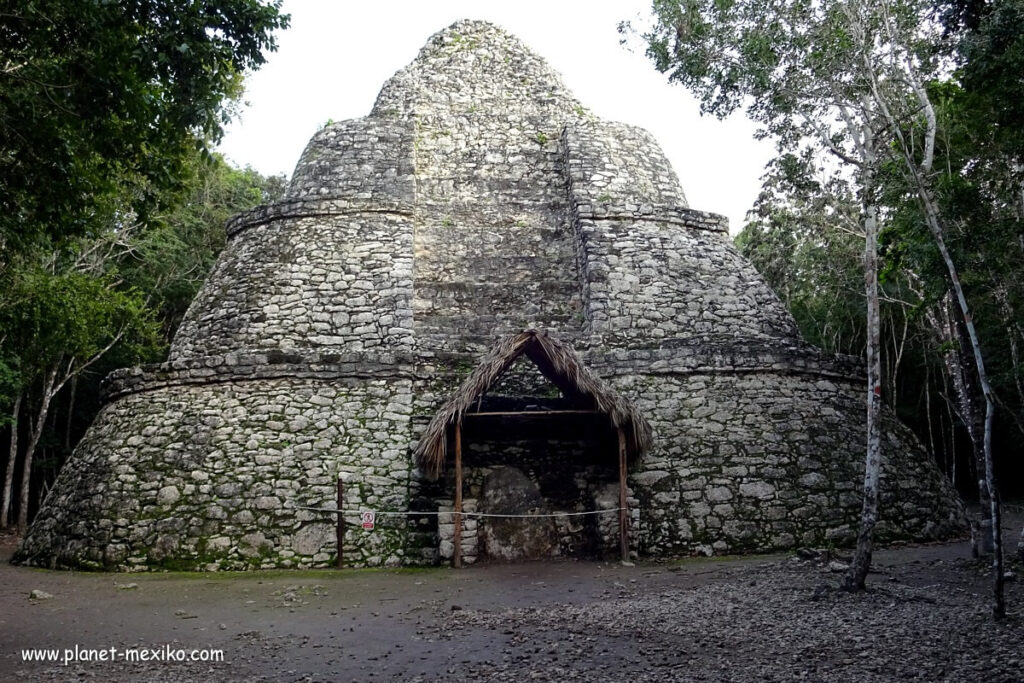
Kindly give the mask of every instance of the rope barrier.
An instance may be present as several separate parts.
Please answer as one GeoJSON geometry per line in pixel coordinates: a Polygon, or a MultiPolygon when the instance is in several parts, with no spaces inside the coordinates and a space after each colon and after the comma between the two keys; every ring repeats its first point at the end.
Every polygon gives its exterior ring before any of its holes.
{"type": "MultiPolygon", "coordinates": [[[[627,508],[616,507],[607,509],[581,512],[563,512],[532,514],[505,514],[470,512],[464,511],[460,513],[463,517],[490,518],[546,518],[580,516],[610,513],[616,513],[627,508]]],[[[342,510],[301,506],[295,506],[291,509],[308,510],[333,514],[352,515],[360,515],[364,512],[373,512],[375,516],[421,516],[454,515],[456,511],[387,511],[365,510],[342,510]]]]}

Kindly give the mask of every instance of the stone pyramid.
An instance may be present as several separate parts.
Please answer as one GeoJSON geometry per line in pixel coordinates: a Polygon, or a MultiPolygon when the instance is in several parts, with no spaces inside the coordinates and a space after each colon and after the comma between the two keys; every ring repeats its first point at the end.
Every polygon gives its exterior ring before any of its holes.
{"type": "MultiPolygon", "coordinates": [[[[645,557],[770,550],[854,539],[864,447],[864,381],[858,359],[830,357],[802,342],[790,315],[754,269],[731,246],[724,217],[691,209],[669,163],[652,137],[642,129],[598,119],[569,93],[556,73],[517,39],[487,22],[460,21],[432,36],[414,61],[386,82],[369,116],[328,125],[314,136],[300,158],[284,199],[233,218],[227,245],[176,334],[167,363],[114,372],[105,385],[105,406],[58,478],[16,556],[20,562],[60,567],[210,569],[329,566],[339,553],[333,509],[349,510],[341,549],[346,566],[440,563],[450,552],[451,478],[430,481],[415,465],[412,452],[428,422],[492,345],[530,327],[574,347],[586,367],[634,405],[654,427],[653,447],[628,466],[631,551],[645,557]],[[362,509],[377,512],[372,532],[357,524],[362,509]]],[[[507,415],[471,432],[465,510],[487,501],[486,483],[497,468],[517,468],[550,510],[593,511],[605,504],[607,433],[600,421],[551,420],[538,427],[507,415]]],[[[889,417],[880,538],[933,539],[963,532],[962,504],[912,434],[889,417]]],[[[544,551],[552,556],[600,556],[616,545],[611,525],[562,522],[544,551]]],[[[562,405],[539,389],[544,379],[526,365],[487,402],[496,414],[562,405]]]]}

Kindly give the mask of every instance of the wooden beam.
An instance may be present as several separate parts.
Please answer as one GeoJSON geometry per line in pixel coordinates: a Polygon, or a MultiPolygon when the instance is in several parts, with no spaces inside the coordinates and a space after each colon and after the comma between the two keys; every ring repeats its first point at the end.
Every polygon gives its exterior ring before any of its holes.
{"type": "Polygon", "coordinates": [[[623,562],[629,562],[628,521],[627,498],[626,439],[623,429],[619,427],[618,432],[619,486],[619,530],[621,558],[623,562]]]}
{"type": "Polygon", "coordinates": [[[453,541],[454,545],[453,560],[454,567],[458,568],[462,566],[461,534],[462,528],[462,455],[461,420],[455,424],[455,478],[454,522],[453,541]]]}
{"type": "Polygon", "coordinates": [[[551,410],[549,411],[501,411],[479,412],[466,412],[463,416],[534,416],[553,415],[551,416],[578,414],[593,415],[599,414],[599,411],[593,410],[551,410]]]}
{"type": "Polygon", "coordinates": [[[343,547],[345,532],[345,523],[343,511],[344,507],[344,495],[343,478],[339,475],[337,482],[337,524],[336,528],[337,550],[336,567],[340,570],[343,566],[343,547]]]}

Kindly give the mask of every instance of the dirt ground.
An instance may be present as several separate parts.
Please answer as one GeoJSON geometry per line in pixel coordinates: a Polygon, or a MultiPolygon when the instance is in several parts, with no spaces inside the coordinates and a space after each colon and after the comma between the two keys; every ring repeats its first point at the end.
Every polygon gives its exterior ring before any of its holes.
{"type": "MultiPolygon", "coordinates": [[[[1010,567],[1016,578],[1006,585],[1010,617],[998,624],[991,620],[988,569],[971,559],[967,541],[877,551],[867,593],[852,595],[837,591],[840,558],[826,553],[707,559],[629,567],[610,563],[553,562],[432,570],[275,572],[207,574],[99,574],[28,569],[8,564],[14,540],[7,537],[0,547],[0,680],[53,681],[466,681],[1024,681],[1024,580],[1019,563],[1010,567]],[[29,662],[22,657],[26,648],[56,648],[60,657],[77,649],[114,649],[119,661],[29,662]],[[224,651],[224,662],[161,661],[207,647],[224,651]],[[153,649],[149,661],[123,661],[126,648],[153,649]],[[42,591],[52,597],[31,598],[32,591],[42,591]]],[[[1016,551],[1024,507],[1010,506],[1005,535],[1008,556],[1016,551]]]]}

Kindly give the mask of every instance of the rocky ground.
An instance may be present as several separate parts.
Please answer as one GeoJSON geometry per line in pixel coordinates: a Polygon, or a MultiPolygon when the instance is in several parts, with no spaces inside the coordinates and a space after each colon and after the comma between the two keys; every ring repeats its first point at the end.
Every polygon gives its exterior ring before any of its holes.
{"type": "MultiPolygon", "coordinates": [[[[1006,585],[1010,617],[998,623],[991,620],[988,569],[970,558],[967,542],[895,548],[878,552],[867,592],[853,595],[837,591],[842,556],[818,551],[782,556],[692,560],[674,564],[543,563],[432,570],[135,575],[52,572],[0,564],[0,680],[225,681],[464,681],[1024,681],[1024,590],[1019,563],[1011,567],[1017,578],[1006,585]],[[225,662],[77,662],[66,665],[23,662],[23,648],[75,648],[221,648],[225,662]]],[[[1024,508],[1011,507],[1006,536],[1008,553],[1015,551],[1024,508]]]]}

